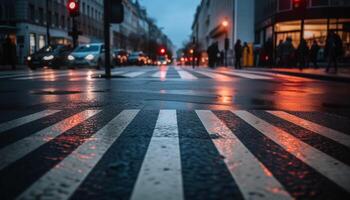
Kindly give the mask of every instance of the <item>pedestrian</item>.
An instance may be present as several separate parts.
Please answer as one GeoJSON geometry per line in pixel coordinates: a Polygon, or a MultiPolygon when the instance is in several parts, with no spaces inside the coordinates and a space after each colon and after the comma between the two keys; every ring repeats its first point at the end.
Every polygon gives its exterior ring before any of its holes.
{"type": "Polygon", "coordinates": [[[247,66],[249,65],[250,49],[247,42],[244,42],[243,45],[242,49],[243,57],[243,66],[247,66]]]}
{"type": "Polygon", "coordinates": [[[343,53],[343,48],[341,38],[337,34],[332,31],[330,31],[328,35],[326,40],[325,55],[326,56],[328,60],[328,64],[326,70],[327,74],[332,66],[333,67],[335,71],[335,73],[337,73],[338,67],[337,65],[338,59],[343,53]]]}
{"type": "Polygon", "coordinates": [[[282,53],[283,60],[283,64],[288,67],[294,64],[295,50],[295,49],[292,42],[292,38],[288,37],[284,43],[283,46],[283,55],[282,53]]]}
{"type": "Polygon", "coordinates": [[[284,43],[283,40],[280,40],[278,45],[277,48],[276,54],[277,60],[277,62],[276,62],[278,66],[282,66],[283,64],[282,60],[283,56],[283,50],[284,46],[283,48],[284,43]]]}
{"type": "Polygon", "coordinates": [[[15,70],[16,68],[16,46],[8,36],[5,40],[5,41],[2,46],[3,52],[3,57],[5,66],[6,65],[10,65],[12,70],[15,70]]]}
{"type": "Polygon", "coordinates": [[[220,62],[219,60],[220,64],[220,65],[224,65],[225,63],[224,62],[225,58],[225,54],[224,51],[220,51],[220,62]]]}
{"type": "Polygon", "coordinates": [[[214,47],[215,49],[214,44],[213,44],[209,46],[207,50],[208,58],[208,64],[210,68],[214,68],[215,67],[216,53],[215,55],[214,50],[215,52],[214,47]]]}
{"type": "Polygon", "coordinates": [[[307,60],[309,55],[309,49],[307,45],[307,43],[305,39],[302,39],[298,47],[297,52],[297,57],[298,61],[299,69],[302,70],[306,67],[307,60]]]}
{"type": "Polygon", "coordinates": [[[218,42],[215,42],[213,47],[213,51],[214,67],[215,67],[219,65],[219,60],[218,55],[220,55],[219,46],[218,42]]]}
{"type": "Polygon", "coordinates": [[[241,65],[242,53],[243,50],[242,49],[241,40],[238,39],[236,42],[235,47],[234,45],[235,55],[235,69],[241,69],[241,65]]]}
{"type": "Polygon", "coordinates": [[[319,49],[320,51],[320,46],[319,46],[317,41],[315,40],[314,40],[310,50],[310,61],[312,62],[313,66],[313,67],[317,69],[318,67],[318,62],[317,64],[319,49]]]}

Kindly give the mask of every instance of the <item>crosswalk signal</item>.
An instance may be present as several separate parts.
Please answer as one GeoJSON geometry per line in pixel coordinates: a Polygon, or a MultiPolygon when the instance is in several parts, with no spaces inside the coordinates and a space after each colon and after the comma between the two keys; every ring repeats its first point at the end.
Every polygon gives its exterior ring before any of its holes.
{"type": "Polygon", "coordinates": [[[79,16],[80,12],[79,11],[79,2],[76,0],[68,0],[67,4],[67,8],[69,12],[69,14],[72,18],[73,17],[79,16]]]}

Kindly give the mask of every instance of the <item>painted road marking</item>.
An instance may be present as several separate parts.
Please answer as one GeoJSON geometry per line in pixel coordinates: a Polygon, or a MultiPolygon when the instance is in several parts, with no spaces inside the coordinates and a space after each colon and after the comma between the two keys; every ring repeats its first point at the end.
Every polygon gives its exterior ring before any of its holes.
{"type": "Polygon", "coordinates": [[[131,200],[142,200],[146,199],[159,200],[180,200],[184,199],[184,194],[183,190],[181,166],[178,132],[176,110],[161,110],[159,115],[153,135],[139,174],[132,194],[131,200]]]}
{"type": "Polygon", "coordinates": [[[221,73],[227,74],[240,77],[249,79],[264,80],[272,80],[273,78],[265,76],[256,75],[252,74],[239,72],[233,71],[218,71],[221,73]]]}
{"type": "Polygon", "coordinates": [[[208,71],[204,71],[198,70],[195,72],[199,73],[203,75],[219,81],[232,81],[233,79],[233,78],[228,76],[215,73],[210,72],[208,71]]]}
{"type": "Polygon", "coordinates": [[[45,110],[40,112],[39,112],[26,116],[0,124],[0,133],[20,126],[34,121],[40,119],[54,114],[60,111],[61,110],[45,110]]]}
{"type": "Polygon", "coordinates": [[[224,161],[234,179],[238,185],[245,199],[293,199],[280,183],[270,174],[272,174],[241,142],[235,135],[212,111],[204,110],[197,110],[196,112],[207,131],[210,135],[214,134],[220,137],[217,139],[211,139],[220,153],[225,157],[224,161]]]}
{"type": "Polygon", "coordinates": [[[263,120],[246,111],[231,111],[236,115],[259,131],[266,136],[282,147],[287,151],[322,174],[326,177],[334,182],[347,191],[350,192],[350,167],[305,143],[288,133],[279,128],[274,126],[263,120]]]}
{"type": "Polygon", "coordinates": [[[30,136],[20,140],[0,150],[0,156],[1,160],[0,165],[0,170],[1,170],[16,161],[53,139],[89,118],[100,112],[100,110],[87,110],[70,117],[63,120],[30,136]]]}
{"type": "Polygon", "coordinates": [[[179,68],[175,68],[180,76],[182,78],[180,79],[189,80],[197,80],[198,78],[190,73],[186,71],[182,70],[177,69],[179,68]]]}
{"type": "Polygon", "coordinates": [[[134,78],[138,76],[140,76],[148,72],[149,71],[141,71],[139,72],[132,72],[124,74],[122,75],[129,78],[134,78]]]}
{"type": "Polygon", "coordinates": [[[155,78],[166,79],[167,73],[167,69],[165,70],[161,70],[153,74],[152,77],[155,78]]]}
{"type": "Polygon", "coordinates": [[[323,136],[331,139],[335,141],[348,147],[350,147],[350,136],[338,131],[328,128],[304,119],[298,117],[282,111],[267,111],[267,112],[276,116],[280,118],[295,124],[301,127],[323,136]]]}
{"type": "Polygon", "coordinates": [[[125,110],[116,117],[105,126],[93,135],[92,138],[87,140],[73,152],[57,165],[44,175],[24,192],[20,195],[18,199],[69,199],[76,190],[86,178],[106,152],[118,138],[139,112],[139,110],[125,110]]]}

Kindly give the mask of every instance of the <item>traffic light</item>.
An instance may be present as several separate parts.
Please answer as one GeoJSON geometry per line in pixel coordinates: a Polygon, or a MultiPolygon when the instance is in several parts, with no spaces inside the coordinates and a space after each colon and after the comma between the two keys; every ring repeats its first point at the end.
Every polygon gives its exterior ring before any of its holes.
{"type": "Polygon", "coordinates": [[[160,51],[160,52],[163,56],[166,52],[165,48],[161,48],[160,51]]]}
{"type": "Polygon", "coordinates": [[[110,6],[110,23],[114,23],[119,24],[123,22],[124,20],[124,7],[122,3],[122,0],[109,0],[110,6]]]}
{"type": "Polygon", "coordinates": [[[69,12],[69,14],[72,18],[73,17],[79,16],[80,12],[79,11],[79,2],[76,0],[68,0],[67,4],[67,8],[69,12]]]}
{"type": "Polygon", "coordinates": [[[293,10],[302,10],[306,9],[307,5],[307,1],[309,0],[293,0],[293,10]]]}

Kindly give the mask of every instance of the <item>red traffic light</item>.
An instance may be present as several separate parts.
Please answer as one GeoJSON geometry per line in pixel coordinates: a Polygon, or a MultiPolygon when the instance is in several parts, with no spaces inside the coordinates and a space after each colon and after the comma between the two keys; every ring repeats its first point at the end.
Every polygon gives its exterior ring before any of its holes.
{"type": "Polygon", "coordinates": [[[69,0],[67,3],[67,8],[69,12],[70,16],[75,17],[73,16],[78,16],[79,14],[79,3],[75,0],[69,0]]]}
{"type": "Polygon", "coordinates": [[[161,54],[165,54],[166,52],[166,51],[163,47],[160,51],[161,54]]]}
{"type": "Polygon", "coordinates": [[[301,9],[305,9],[307,5],[307,0],[293,0],[293,8],[294,10],[301,9]]]}

